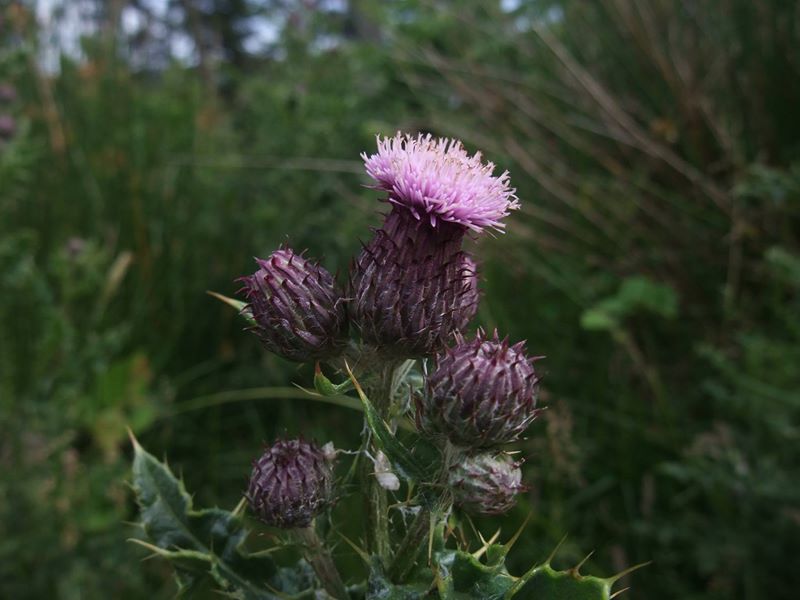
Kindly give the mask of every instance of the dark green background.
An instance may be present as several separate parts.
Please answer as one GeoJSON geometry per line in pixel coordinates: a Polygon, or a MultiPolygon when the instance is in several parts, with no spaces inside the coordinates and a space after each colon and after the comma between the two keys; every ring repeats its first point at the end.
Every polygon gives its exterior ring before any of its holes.
{"type": "MultiPolygon", "coordinates": [[[[632,576],[628,598],[788,599],[797,597],[800,529],[800,16],[795,2],[776,0],[537,1],[508,3],[367,0],[320,4],[218,0],[175,2],[169,26],[138,37],[118,27],[120,14],[137,2],[86,2],[97,30],[57,66],[37,59],[51,40],[23,2],[2,4],[0,79],[16,86],[18,98],[0,109],[17,120],[16,136],[0,146],[0,596],[10,598],[170,598],[175,593],[168,569],[125,540],[135,534],[126,425],[157,455],[165,453],[201,505],[235,506],[261,442],[288,431],[352,448],[361,426],[359,414],[294,398],[290,383],[310,384],[311,372],[264,353],[231,310],[204,294],[207,289],[233,295],[234,278],[253,269],[252,255],[265,255],[287,239],[342,274],[383,207],[362,172],[358,153],[374,149],[374,134],[421,130],[459,138],[511,173],[524,208],[508,219],[508,234],[479,240],[483,298],[476,324],[497,329],[542,355],[544,413],[522,446],[531,491],[502,525],[508,536],[530,511],[532,519],[511,557],[512,573],[546,557],[565,533],[560,566],[568,566],[595,549],[586,569],[603,575],[649,559],[654,564],[632,576]],[[258,18],[276,24],[277,39],[253,50],[243,42],[258,18]],[[180,34],[203,50],[189,62],[175,60],[164,41],[180,34]]],[[[362,574],[354,553],[342,546],[337,552],[351,579],[362,574]]],[[[485,534],[500,522],[481,521],[485,534]]]]}

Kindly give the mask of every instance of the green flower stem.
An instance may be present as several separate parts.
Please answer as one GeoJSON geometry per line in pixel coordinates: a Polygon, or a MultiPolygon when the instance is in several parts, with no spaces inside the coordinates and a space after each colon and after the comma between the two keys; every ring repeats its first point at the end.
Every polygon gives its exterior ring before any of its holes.
{"type": "MultiPolygon", "coordinates": [[[[362,464],[362,479],[365,483],[367,506],[367,524],[366,533],[368,550],[373,554],[377,555],[384,565],[388,564],[391,554],[389,531],[388,500],[386,491],[380,485],[374,474],[374,470],[371,461],[365,459],[362,464]]],[[[381,418],[387,418],[391,411],[395,363],[387,363],[382,368],[379,379],[374,386],[369,386],[367,393],[374,403],[381,418]]],[[[377,449],[373,444],[370,449],[374,456],[377,452],[377,449]]]]}
{"type": "MultiPolygon", "coordinates": [[[[438,500],[434,508],[422,507],[409,528],[396,553],[388,572],[390,580],[396,583],[401,583],[411,571],[419,554],[421,547],[428,547],[427,541],[434,526],[434,520],[438,520],[449,511],[452,505],[452,498],[449,493],[444,493],[438,500]]],[[[446,482],[449,471],[451,467],[460,455],[460,451],[447,441],[443,450],[442,463],[442,468],[434,485],[442,485],[446,482]]]]}
{"type": "Polygon", "coordinates": [[[387,564],[391,554],[389,535],[388,500],[386,492],[380,485],[373,473],[373,464],[368,460],[364,460],[362,467],[362,475],[366,483],[367,518],[366,529],[367,546],[370,553],[378,556],[383,564],[387,564]]]}
{"type": "Polygon", "coordinates": [[[405,537],[398,548],[388,573],[389,579],[396,583],[402,582],[411,571],[422,548],[427,548],[427,541],[432,524],[432,514],[429,509],[422,507],[409,528],[405,537]]]}
{"type": "Polygon", "coordinates": [[[334,563],[329,552],[318,536],[312,523],[310,527],[298,529],[293,532],[298,543],[302,545],[305,558],[312,567],[323,586],[330,595],[337,600],[348,600],[349,596],[347,592],[337,568],[334,563]]]}

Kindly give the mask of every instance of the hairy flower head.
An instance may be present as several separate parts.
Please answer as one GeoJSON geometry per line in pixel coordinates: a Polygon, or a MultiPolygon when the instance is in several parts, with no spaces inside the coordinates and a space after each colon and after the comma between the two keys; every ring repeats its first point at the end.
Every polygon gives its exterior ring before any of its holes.
{"type": "Polygon", "coordinates": [[[477,232],[489,228],[500,231],[504,226],[501,219],[520,206],[514,189],[509,186],[509,175],[507,171],[498,176],[492,175],[496,165],[490,162],[483,163],[480,151],[470,156],[458,140],[443,138],[433,138],[430,134],[414,136],[398,132],[393,138],[377,138],[378,152],[370,156],[362,154],[367,173],[377,182],[377,187],[389,192],[389,201],[396,205],[406,207],[419,220],[427,219],[434,228],[441,221],[456,223],[477,232]]]}

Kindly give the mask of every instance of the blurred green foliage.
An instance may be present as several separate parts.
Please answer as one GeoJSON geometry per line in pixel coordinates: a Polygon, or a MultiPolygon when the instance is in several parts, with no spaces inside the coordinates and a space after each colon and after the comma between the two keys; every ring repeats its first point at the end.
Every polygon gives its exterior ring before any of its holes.
{"type": "MultiPolygon", "coordinates": [[[[216,56],[193,67],[168,59],[157,69],[140,68],[105,29],[83,40],[82,57],[62,57],[57,74],[39,65],[36,21],[19,1],[4,5],[0,80],[13,83],[18,97],[0,109],[15,119],[16,133],[0,147],[0,596],[14,598],[170,598],[175,591],[167,568],[123,540],[137,534],[129,489],[127,425],[153,449],[163,449],[205,505],[236,506],[259,442],[288,429],[348,447],[362,423],[347,409],[280,399],[291,382],[310,385],[312,375],[261,351],[230,309],[205,295],[209,288],[232,296],[237,276],[286,239],[342,272],[381,209],[362,174],[358,154],[373,147],[373,135],[403,129],[457,136],[511,173],[525,209],[511,219],[508,235],[481,243],[483,302],[477,322],[528,342],[544,360],[547,410],[523,445],[532,491],[510,520],[533,516],[508,570],[519,573],[570,534],[562,552],[574,564],[585,548],[596,548],[587,570],[613,572],[640,561],[655,561],[637,576],[631,598],[793,598],[800,583],[793,561],[800,550],[800,77],[800,28],[794,3],[781,0],[700,2],[618,0],[497,2],[360,1],[341,11],[265,2],[279,32],[267,51],[242,61],[216,56]]],[[[339,548],[341,564],[360,569],[355,553],[339,548]]]]}

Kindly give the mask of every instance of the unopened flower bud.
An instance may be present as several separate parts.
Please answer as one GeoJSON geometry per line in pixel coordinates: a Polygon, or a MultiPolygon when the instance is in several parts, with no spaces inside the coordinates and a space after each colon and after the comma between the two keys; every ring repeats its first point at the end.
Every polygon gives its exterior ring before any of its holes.
{"type": "Polygon", "coordinates": [[[435,370],[427,380],[425,392],[418,400],[417,421],[421,428],[431,433],[445,435],[454,445],[474,448],[495,446],[517,439],[535,417],[538,383],[532,360],[525,355],[524,342],[510,346],[507,341],[498,339],[497,332],[491,340],[480,330],[474,340],[461,340],[453,347],[448,349],[438,358],[435,370]]]}
{"type": "Polygon", "coordinates": [[[300,362],[329,358],[338,354],[343,344],[347,326],[344,302],[330,273],[319,265],[310,261],[288,248],[275,251],[266,259],[255,259],[260,269],[251,276],[240,278],[244,284],[243,291],[256,324],[253,329],[259,336],[267,349],[283,357],[300,362]]]}
{"type": "Polygon", "coordinates": [[[430,355],[441,349],[454,332],[466,326],[477,310],[478,295],[474,261],[460,249],[465,230],[461,225],[441,221],[434,229],[428,222],[419,220],[407,209],[398,206],[389,213],[383,226],[363,249],[353,264],[351,275],[351,314],[364,340],[389,354],[404,358],[430,355]]]}
{"type": "Polygon", "coordinates": [[[281,528],[290,529],[307,527],[316,516],[333,502],[333,475],[330,458],[316,444],[296,439],[276,442],[254,463],[247,494],[247,498],[252,509],[265,524],[281,528]]]}
{"type": "Polygon", "coordinates": [[[520,463],[513,461],[509,455],[505,454],[482,453],[462,460],[451,469],[448,480],[456,504],[468,512],[489,515],[502,514],[514,506],[517,494],[525,489],[521,482],[520,463]]]}

